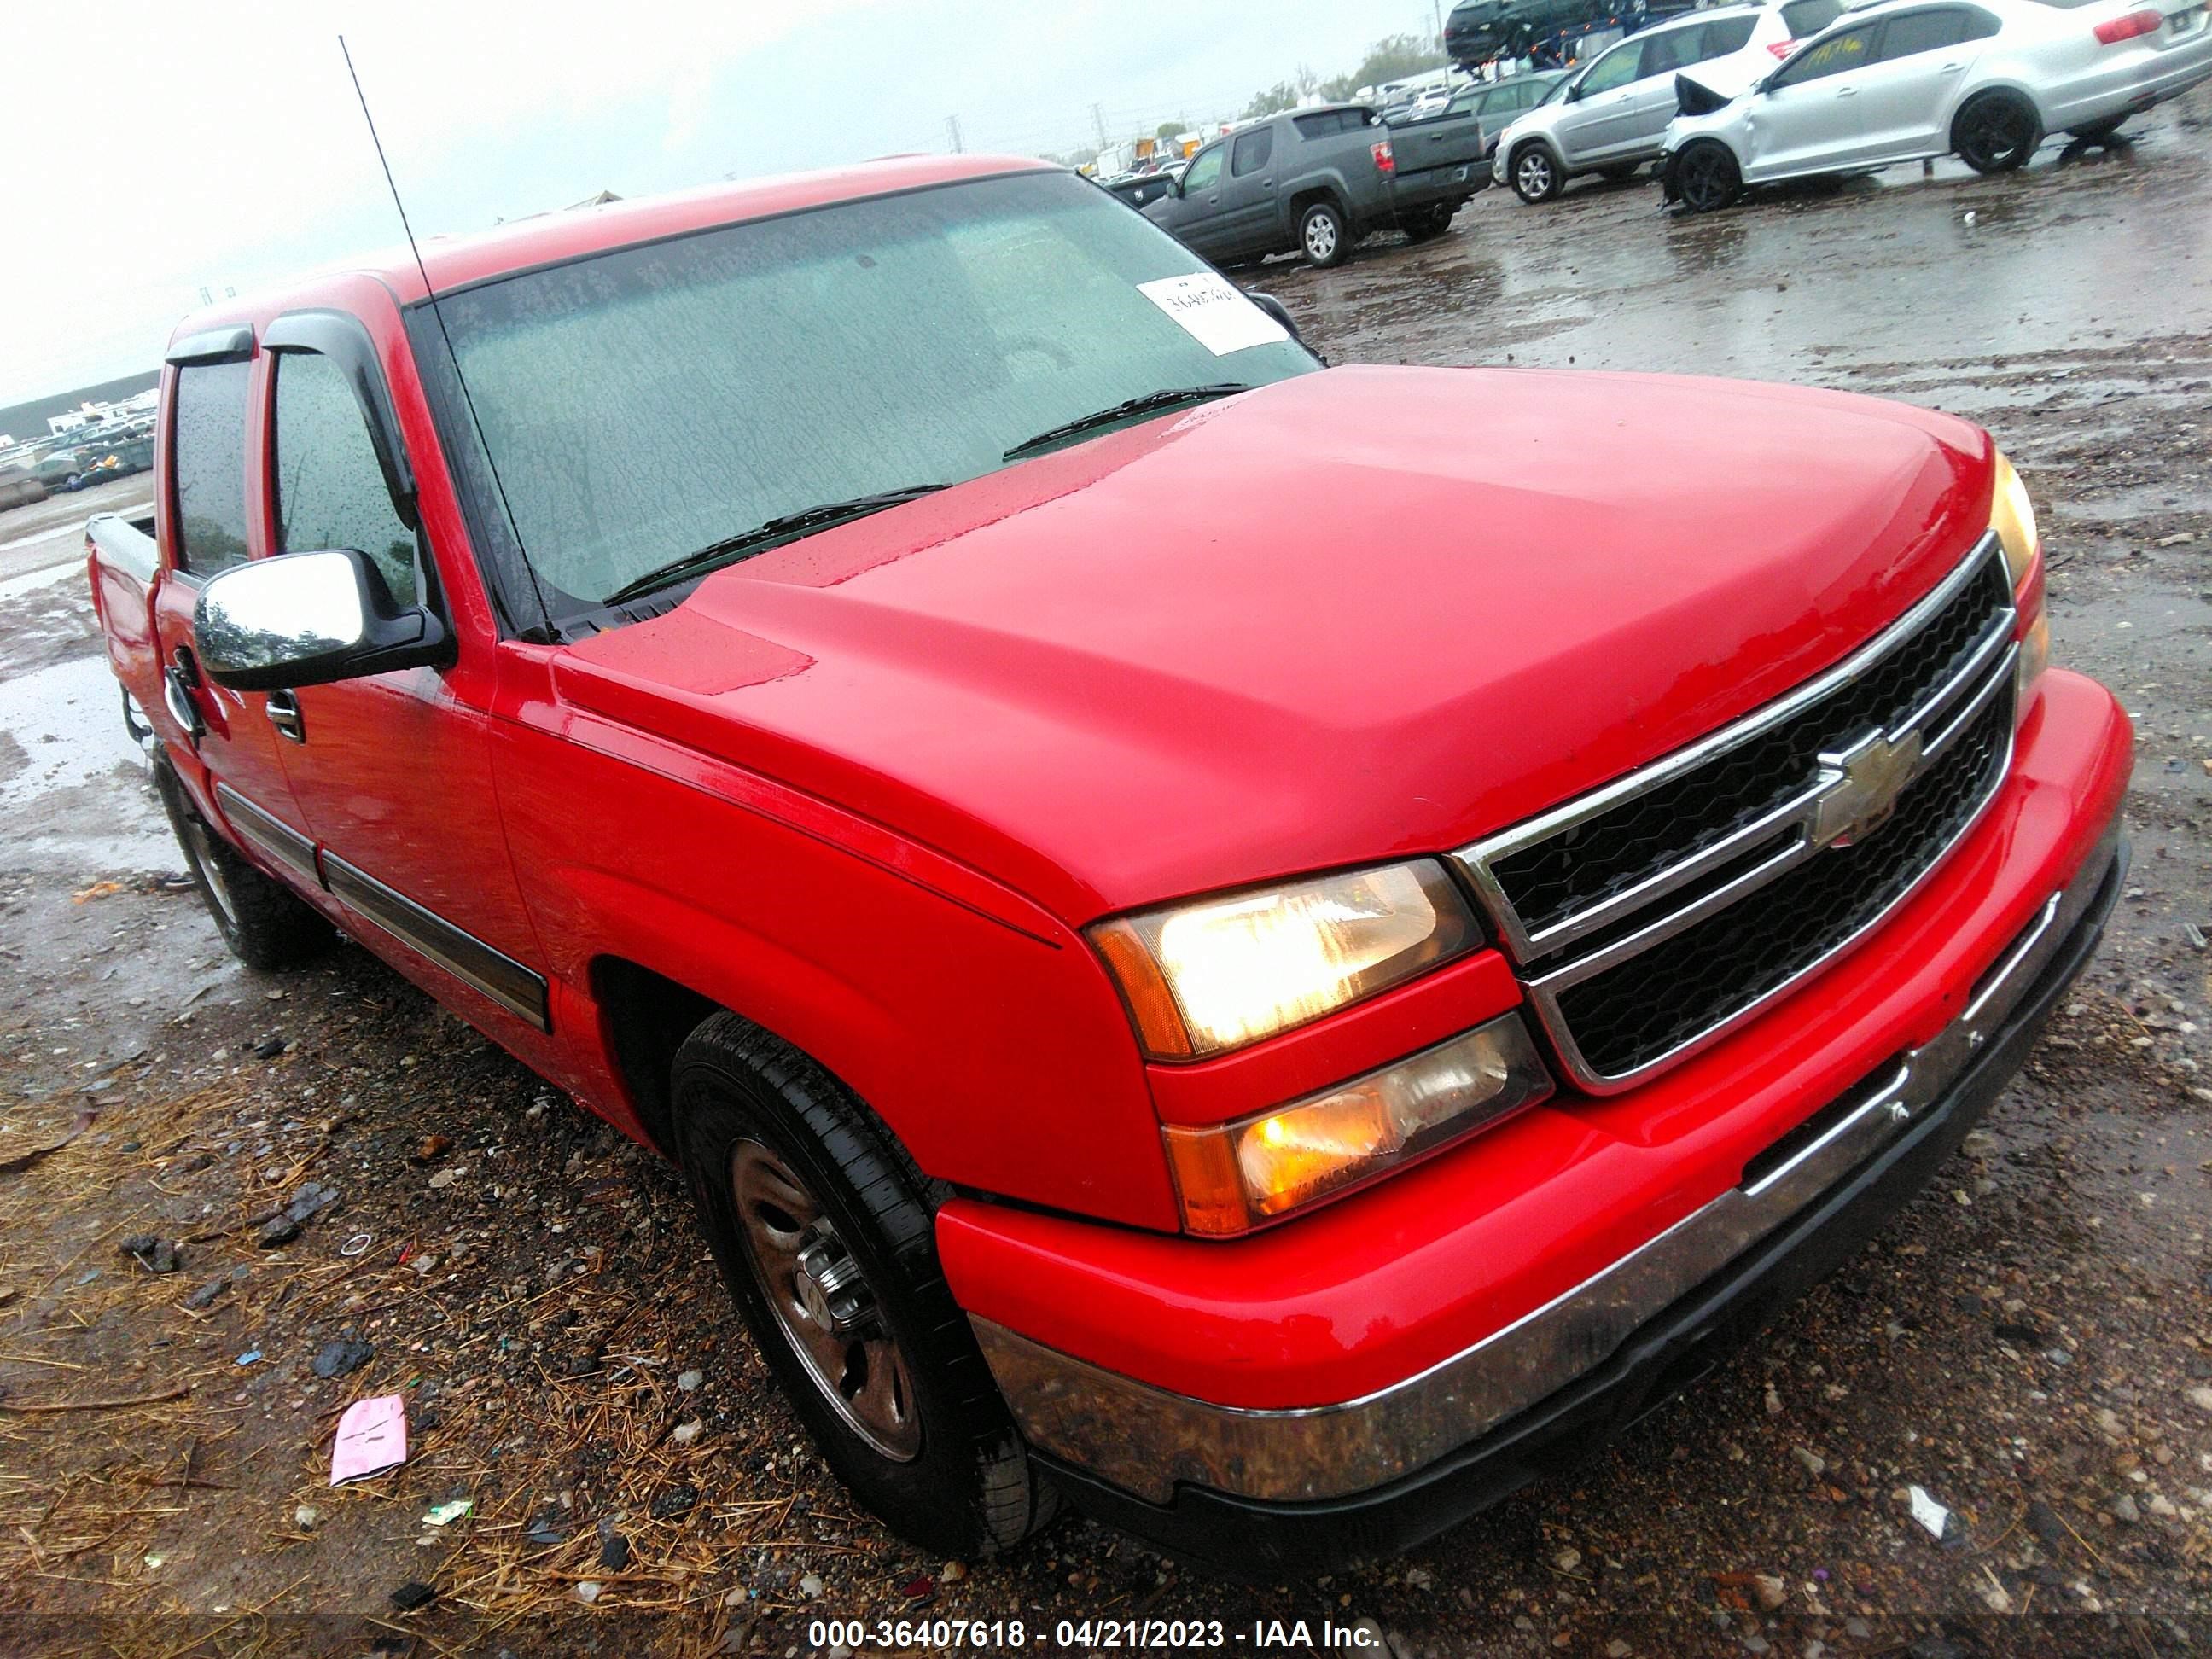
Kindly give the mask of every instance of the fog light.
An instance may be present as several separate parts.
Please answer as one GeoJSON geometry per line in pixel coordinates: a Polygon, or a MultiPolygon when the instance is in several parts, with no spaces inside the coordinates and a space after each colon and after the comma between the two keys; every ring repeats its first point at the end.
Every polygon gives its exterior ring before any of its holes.
{"type": "Polygon", "coordinates": [[[1512,1014],[1327,1091],[1226,1124],[1202,1127],[1165,1125],[1163,1132],[1188,1231],[1218,1236],[1238,1233],[1329,1197],[1548,1096],[1553,1084],[1518,1014],[1512,1014]]]}

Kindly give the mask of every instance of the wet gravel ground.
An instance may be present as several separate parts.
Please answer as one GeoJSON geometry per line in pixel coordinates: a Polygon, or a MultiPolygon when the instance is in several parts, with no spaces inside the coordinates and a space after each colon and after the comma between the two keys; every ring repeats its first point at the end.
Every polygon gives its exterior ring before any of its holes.
{"type": "Polygon", "coordinates": [[[119,722],[77,571],[77,520],[135,492],[0,516],[0,1650],[63,1652],[807,1652],[814,1618],[1021,1620],[1033,1645],[1082,1618],[1220,1619],[1230,1650],[1389,1640],[1399,1652],[2178,1655],[2212,1647],[2212,1188],[2207,932],[2212,930],[2212,96],[2142,120],[2137,142],[1985,180],[1942,169],[1765,198],[1705,221],[1663,217],[1649,185],[1581,185],[1545,210],[1490,191],[1425,248],[1380,240],[1333,273],[1275,265],[1242,276],[1279,295],[1335,360],[1583,365],[1754,375],[1864,390],[1956,410],[1990,425],[2027,473],[2045,513],[2058,656],[2118,689],[2139,723],[2135,872],[2110,939],[2016,1085],[1899,1221],[1744,1354],[1586,1462],[1396,1563],[1316,1583],[1229,1584],[1077,1520],[1000,1563],[925,1560],[854,1510],[803,1443],[725,1301],[674,1179],[354,947],[280,981],[237,969],[188,893],[119,722]],[[325,1481],[334,1419],[349,1401],[390,1389],[409,1399],[414,1443],[398,1473],[336,1492],[325,1481]],[[305,1202],[296,1238],[264,1246],[270,1218],[314,1184],[305,1202]],[[182,1266],[156,1274],[122,1240],[177,1243],[182,1266]],[[1940,1540],[1911,1516],[1914,1486],[1951,1511],[1940,1540]]]}

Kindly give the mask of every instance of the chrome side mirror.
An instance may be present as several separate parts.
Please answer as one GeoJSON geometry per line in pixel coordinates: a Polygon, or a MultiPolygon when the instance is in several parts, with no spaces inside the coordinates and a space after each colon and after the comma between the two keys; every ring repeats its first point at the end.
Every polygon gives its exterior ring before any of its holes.
{"type": "Polygon", "coordinates": [[[273,690],[313,685],[451,659],[452,640],[441,620],[424,607],[398,607],[379,572],[359,552],[343,550],[291,554],[250,561],[216,575],[203,587],[195,609],[195,640],[200,665],[210,679],[236,690],[273,690]]]}

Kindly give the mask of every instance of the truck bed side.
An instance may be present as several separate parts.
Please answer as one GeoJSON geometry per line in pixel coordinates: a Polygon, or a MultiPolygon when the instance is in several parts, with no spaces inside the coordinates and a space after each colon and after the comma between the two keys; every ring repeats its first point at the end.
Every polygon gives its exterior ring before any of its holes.
{"type": "Polygon", "coordinates": [[[87,523],[86,544],[92,597],[111,666],[124,688],[143,709],[158,707],[161,693],[161,659],[152,619],[151,599],[158,565],[154,514],[150,508],[142,515],[99,514],[87,523]]]}

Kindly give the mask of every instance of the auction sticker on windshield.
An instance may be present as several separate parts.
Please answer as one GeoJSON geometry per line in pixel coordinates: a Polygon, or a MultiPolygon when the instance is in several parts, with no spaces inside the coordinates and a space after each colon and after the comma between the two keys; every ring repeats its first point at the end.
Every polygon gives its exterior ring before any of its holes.
{"type": "Polygon", "coordinates": [[[1139,284],[1139,289],[1215,356],[1287,340],[1287,331],[1222,276],[1207,272],[1162,279],[1139,284]]]}

